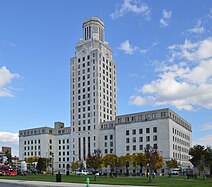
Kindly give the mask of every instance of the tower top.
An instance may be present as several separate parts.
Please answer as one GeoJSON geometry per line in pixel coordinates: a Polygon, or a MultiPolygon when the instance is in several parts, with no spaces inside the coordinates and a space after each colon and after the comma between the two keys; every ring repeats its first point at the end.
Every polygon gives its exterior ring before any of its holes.
{"type": "Polygon", "coordinates": [[[96,17],[91,17],[87,19],[83,22],[83,39],[86,40],[99,40],[103,42],[104,42],[104,24],[102,20],[100,18],[96,17]]]}

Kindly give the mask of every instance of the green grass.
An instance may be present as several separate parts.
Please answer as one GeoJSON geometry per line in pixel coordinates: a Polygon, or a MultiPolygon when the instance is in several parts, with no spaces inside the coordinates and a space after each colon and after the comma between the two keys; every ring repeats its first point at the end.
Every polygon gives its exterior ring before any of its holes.
{"type": "MultiPolygon", "coordinates": [[[[91,175],[85,176],[69,175],[71,176],[62,175],[62,182],[79,183],[84,183],[85,185],[86,179],[88,176],[90,180],[90,184],[108,184],[127,185],[142,186],[140,185],[147,186],[151,186],[172,187],[212,187],[212,178],[208,178],[205,180],[202,179],[202,177],[198,177],[198,179],[187,179],[186,176],[173,176],[170,178],[167,176],[158,176],[151,182],[149,182],[147,178],[145,176],[141,177],[124,177],[110,178],[109,176],[105,177],[103,177],[97,176],[97,181],[94,181],[94,176],[91,175]]],[[[46,175],[39,175],[19,176],[12,176],[14,177],[6,176],[0,176],[0,179],[28,180],[33,181],[45,181],[54,182],[56,177],[48,174],[44,174],[46,175]]]]}

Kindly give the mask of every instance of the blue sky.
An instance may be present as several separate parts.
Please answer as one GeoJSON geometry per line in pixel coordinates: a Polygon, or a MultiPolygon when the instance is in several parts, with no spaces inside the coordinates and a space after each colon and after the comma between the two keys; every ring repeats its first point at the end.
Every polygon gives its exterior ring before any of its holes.
{"type": "Polygon", "coordinates": [[[105,39],[113,50],[113,58],[117,64],[118,94],[118,114],[123,114],[168,107],[172,109],[193,125],[193,142],[212,146],[212,11],[212,5],[210,0],[203,0],[171,1],[167,0],[161,1],[148,0],[144,1],[134,0],[103,1],[93,0],[89,1],[49,0],[18,0],[0,0],[0,7],[0,140],[0,146],[13,146],[13,154],[17,155],[18,145],[18,130],[43,126],[53,126],[53,121],[63,121],[68,127],[70,122],[69,113],[70,109],[69,105],[70,85],[69,76],[70,58],[74,56],[76,44],[82,36],[82,21],[91,16],[99,16],[105,22],[105,39]]]}

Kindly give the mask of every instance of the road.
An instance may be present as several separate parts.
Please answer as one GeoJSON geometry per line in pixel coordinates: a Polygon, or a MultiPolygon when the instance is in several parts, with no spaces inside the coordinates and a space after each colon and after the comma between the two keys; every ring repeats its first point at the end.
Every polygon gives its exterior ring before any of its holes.
{"type": "MultiPolygon", "coordinates": [[[[0,187],[85,187],[86,185],[86,184],[68,183],[60,182],[62,183],[51,182],[33,181],[15,180],[10,180],[0,179],[0,187]]],[[[90,187],[124,187],[122,186],[124,185],[112,185],[94,184],[90,184],[90,187]]],[[[135,186],[124,186],[125,187],[137,187],[135,186]]]]}

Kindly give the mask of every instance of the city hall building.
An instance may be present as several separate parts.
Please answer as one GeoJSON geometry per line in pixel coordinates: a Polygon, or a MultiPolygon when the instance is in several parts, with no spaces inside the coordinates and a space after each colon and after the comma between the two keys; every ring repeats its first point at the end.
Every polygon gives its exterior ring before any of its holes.
{"type": "Polygon", "coordinates": [[[70,116],[71,122],[70,127],[65,127],[62,122],[55,122],[54,128],[46,127],[22,130],[19,131],[19,157],[22,159],[34,156],[52,158],[54,171],[66,171],[67,165],[74,161],[79,160],[85,161],[88,154],[93,152],[96,149],[100,149],[104,155],[112,153],[118,156],[135,153],[144,152],[145,148],[151,147],[155,149],[163,156],[164,160],[176,159],[184,166],[190,165],[188,152],[192,144],[192,134],[191,125],[185,120],[169,108],[117,116],[117,87],[116,64],[112,57],[112,51],[107,42],[104,41],[104,24],[98,17],[92,17],[84,21],[83,26],[83,37],[76,46],[75,57],[71,58],[70,65],[71,72],[70,77],[70,109],[71,107],[70,116]]]}

